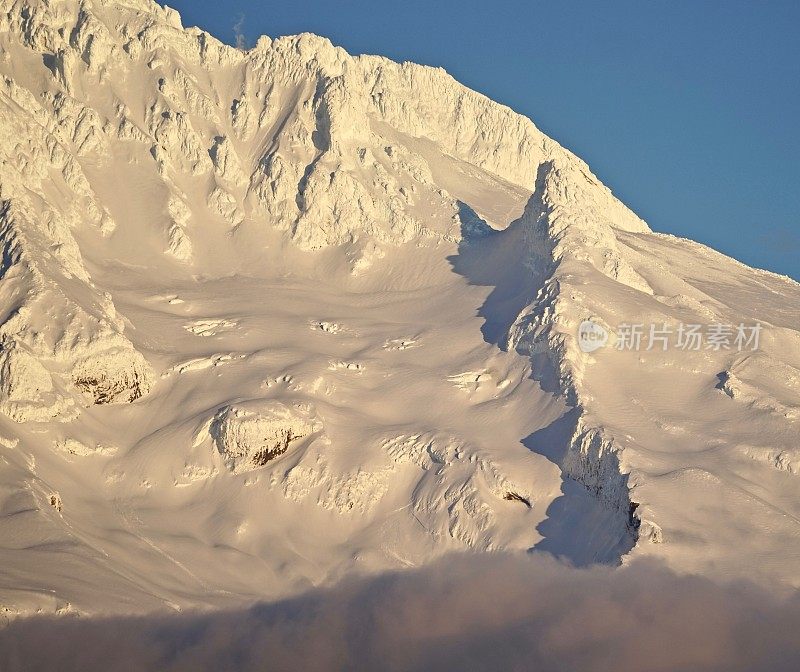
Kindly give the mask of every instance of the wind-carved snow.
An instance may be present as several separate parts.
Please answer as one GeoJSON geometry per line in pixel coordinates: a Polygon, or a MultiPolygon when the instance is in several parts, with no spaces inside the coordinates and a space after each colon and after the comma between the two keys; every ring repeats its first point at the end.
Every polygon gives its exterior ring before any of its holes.
{"type": "Polygon", "coordinates": [[[117,451],[116,447],[99,444],[92,446],[87,445],[76,439],[70,437],[56,443],[56,449],[61,452],[71,456],[83,457],[99,455],[112,455],[117,451]]]}
{"type": "Polygon", "coordinates": [[[344,327],[336,322],[322,321],[312,321],[309,327],[313,330],[317,330],[332,334],[336,334],[344,331],[344,327]]]}
{"type": "Polygon", "coordinates": [[[448,379],[454,386],[464,391],[474,398],[479,395],[482,397],[494,397],[501,393],[510,383],[509,379],[502,378],[498,378],[497,373],[490,370],[483,370],[481,371],[469,371],[449,376],[448,379]]]}
{"type": "Polygon", "coordinates": [[[234,353],[218,353],[211,356],[194,358],[175,365],[165,370],[162,374],[162,378],[167,377],[175,373],[181,374],[199,371],[210,368],[221,366],[239,359],[243,359],[246,355],[234,353]]]}
{"type": "Polygon", "coordinates": [[[577,563],[622,562],[633,555],[655,555],[680,570],[800,582],[796,427],[800,405],[800,298],[796,282],[739,264],[696,243],[653,232],[594,176],[584,162],[541,133],[530,120],[456,83],[444,70],[347,53],[317,35],[263,38],[249,51],[231,48],[148,0],[0,0],[0,431],[1,491],[10,493],[0,513],[19,547],[0,544],[7,575],[28,588],[0,584],[0,601],[21,614],[39,609],[93,611],[234,605],[252,598],[288,594],[360,567],[369,570],[421,564],[449,550],[468,548],[551,552],[577,563]],[[764,335],[758,352],[616,350],[619,324],[717,324],[761,323],[764,335]],[[608,345],[592,353],[581,352],[575,334],[584,319],[608,330],[608,345]]]}
{"type": "Polygon", "coordinates": [[[384,440],[382,447],[397,465],[410,464],[421,470],[415,490],[426,494],[414,498],[412,504],[415,518],[435,536],[447,535],[469,546],[490,550],[494,547],[491,534],[508,502],[520,502],[531,508],[536,498],[527,488],[512,482],[489,460],[479,457],[455,438],[424,435],[401,435],[384,440]],[[438,502],[441,497],[446,504],[447,517],[443,518],[438,502]]]}
{"type": "Polygon", "coordinates": [[[366,471],[358,469],[353,472],[336,475],[331,474],[326,468],[314,469],[300,465],[293,468],[287,473],[282,485],[283,494],[289,499],[299,502],[311,497],[312,492],[316,493],[316,503],[322,508],[342,514],[365,514],[371,512],[388,491],[392,470],[366,471]]]}
{"type": "Polygon", "coordinates": [[[337,361],[332,361],[328,367],[332,370],[340,370],[349,371],[357,373],[362,373],[365,369],[365,365],[359,362],[339,360],[337,361]]]}
{"type": "Polygon", "coordinates": [[[215,336],[221,331],[229,330],[236,327],[238,321],[224,318],[211,318],[207,319],[200,319],[185,325],[184,328],[191,333],[205,337],[215,336]]]}
{"type": "Polygon", "coordinates": [[[174,480],[175,487],[187,487],[199,481],[201,482],[213,477],[217,474],[217,468],[192,464],[187,464],[178,476],[174,480]]]}
{"type": "Polygon", "coordinates": [[[414,520],[436,539],[448,538],[461,545],[488,550],[493,547],[492,535],[510,502],[518,502],[529,510],[535,500],[527,488],[513,483],[490,461],[477,455],[455,438],[435,435],[399,435],[380,441],[380,453],[389,459],[371,468],[360,468],[339,475],[333,473],[328,459],[323,456],[310,461],[311,466],[304,460],[292,467],[278,483],[285,497],[299,502],[311,499],[320,507],[342,514],[358,513],[364,514],[372,512],[399,482],[407,482],[413,493],[410,505],[414,520]]]}
{"type": "Polygon", "coordinates": [[[405,338],[396,338],[387,340],[382,347],[388,351],[401,351],[419,346],[419,339],[414,337],[407,337],[405,338]]]}
{"type": "Polygon", "coordinates": [[[719,389],[735,401],[757,409],[776,414],[791,420],[800,420],[800,370],[789,365],[757,354],[749,354],[719,374],[719,389]],[[768,396],[763,395],[760,387],[761,379],[765,376],[773,381],[772,393],[768,396]]]}

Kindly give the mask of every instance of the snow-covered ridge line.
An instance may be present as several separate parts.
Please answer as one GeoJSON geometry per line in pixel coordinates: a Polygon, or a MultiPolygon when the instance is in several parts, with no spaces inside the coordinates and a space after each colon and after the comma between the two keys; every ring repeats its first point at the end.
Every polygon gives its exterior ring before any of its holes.
{"type": "MultiPolygon", "coordinates": [[[[148,143],[166,181],[177,183],[179,175],[188,172],[199,179],[211,173],[217,183],[206,205],[234,227],[247,217],[270,217],[303,247],[316,248],[345,243],[363,233],[386,243],[408,242],[432,227],[416,215],[420,201],[434,199],[445,212],[455,212],[454,198],[434,186],[425,160],[382,134],[381,128],[437,145],[438,150],[512,184],[529,189],[541,163],[556,159],[574,166],[599,190],[609,191],[592,176],[586,164],[540,132],[529,119],[461,85],[442,70],[370,56],[352,57],[322,37],[306,34],[275,39],[263,38],[247,53],[231,48],[196,28],[182,29],[177,13],[154,3],[120,3],[111,1],[5,0],[0,28],[44,56],[63,95],[92,109],[94,93],[86,86],[94,80],[116,98],[118,118],[101,121],[126,139],[148,143]],[[148,109],[139,117],[140,103],[113,85],[143,67],[148,109]],[[366,185],[363,164],[377,161],[386,169],[366,185]],[[222,76],[239,82],[235,91],[221,84],[222,76]],[[385,148],[387,156],[374,156],[375,146],[385,148]],[[237,186],[250,183],[243,194],[237,186]]],[[[184,260],[189,254],[184,225],[170,230],[170,247],[184,260]]],[[[448,230],[432,229],[437,235],[448,237],[448,230]]]]}
{"type": "Polygon", "coordinates": [[[109,295],[94,286],[72,230],[85,222],[96,226],[98,231],[108,231],[114,224],[97,198],[78,159],[86,152],[106,151],[95,113],[61,93],[43,95],[41,101],[5,76],[0,83],[0,158],[3,168],[0,180],[0,238],[3,247],[2,284],[3,309],[0,336],[4,376],[0,392],[2,410],[16,421],[72,418],[83,404],[133,400],[149,389],[150,367],[123,334],[123,323],[109,295]]]}
{"type": "MultiPolygon", "coordinates": [[[[654,293],[647,283],[628,263],[616,239],[615,231],[650,232],[646,225],[608,193],[595,189],[593,178],[569,163],[547,161],[539,167],[534,191],[521,218],[511,226],[521,228],[530,264],[540,285],[534,301],[522,311],[508,332],[507,347],[532,358],[535,374],[546,388],[562,396],[575,411],[567,444],[560,466],[566,476],[582,484],[607,506],[619,512],[634,537],[638,538],[642,522],[620,459],[620,448],[602,427],[592,422],[582,387],[586,358],[579,350],[575,336],[578,322],[590,315],[581,315],[581,301],[572,288],[573,271],[580,266],[592,268],[614,281],[646,294],[654,293]]],[[[654,541],[660,541],[660,535],[649,522],[644,530],[654,541]]]]}

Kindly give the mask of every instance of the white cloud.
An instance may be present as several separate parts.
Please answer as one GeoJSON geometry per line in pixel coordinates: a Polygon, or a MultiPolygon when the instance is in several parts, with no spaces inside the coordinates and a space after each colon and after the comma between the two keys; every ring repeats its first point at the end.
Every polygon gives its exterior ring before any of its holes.
{"type": "Polygon", "coordinates": [[[627,567],[575,569],[544,556],[471,556],[450,556],[424,569],[347,581],[333,588],[242,611],[204,614],[97,619],[81,618],[38,618],[14,622],[0,632],[0,667],[5,670],[164,670],[173,672],[212,670],[515,670],[587,670],[622,672],[629,670],[795,670],[800,660],[800,600],[797,595],[779,597],[747,583],[720,585],[702,577],[678,576],[653,561],[636,561],[627,567]]]}

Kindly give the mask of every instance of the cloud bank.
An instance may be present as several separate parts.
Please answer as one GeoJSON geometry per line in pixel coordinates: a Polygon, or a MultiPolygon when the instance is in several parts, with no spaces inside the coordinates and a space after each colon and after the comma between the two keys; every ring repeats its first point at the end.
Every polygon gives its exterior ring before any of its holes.
{"type": "Polygon", "coordinates": [[[796,670],[800,664],[800,595],[778,597],[747,583],[719,585],[705,578],[678,575],[651,561],[637,561],[622,569],[602,567],[572,569],[546,556],[471,556],[451,556],[425,568],[344,582],[334,588],[241,611],[193,615],[108,618],[35,618],[13,622],[0,631],[0,668],[9,672],[25,670],[93,671],[161,670],[173,672],[233,670],[513,670],[562,671],[796,670]]]}

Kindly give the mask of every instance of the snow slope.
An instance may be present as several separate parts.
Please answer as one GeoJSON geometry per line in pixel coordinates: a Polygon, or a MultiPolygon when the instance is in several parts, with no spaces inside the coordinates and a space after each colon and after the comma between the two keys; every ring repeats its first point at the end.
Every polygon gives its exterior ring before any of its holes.
{"type": "Polygon", "coordinates": [[[146,0],[0,0],[0,235],[3,245],[0,298],[0,602],[8,614],[48,611],[112,612],[227,605],[298,592],[354,572],[420,565],[452,549],[548,551],[581,565],[655,554],[680,571],[800,584],[800,456],[795,441],[800,410],[800,291],[792,280],[746,267],[698,244],[653,232],[605,188],[582,161],[539,132],[529,120],[456,83],[444,71],[370,56],[353,57],[313,34],[260,41],[251,51],[237,51],[195,28],[183,29],[177,13],[146,0]],[[617,350],[612,345],[587,354],[578,347],[578,327],[587,318],[613,332],[619,324],[761,324],[758,350],[617,350]]]}

